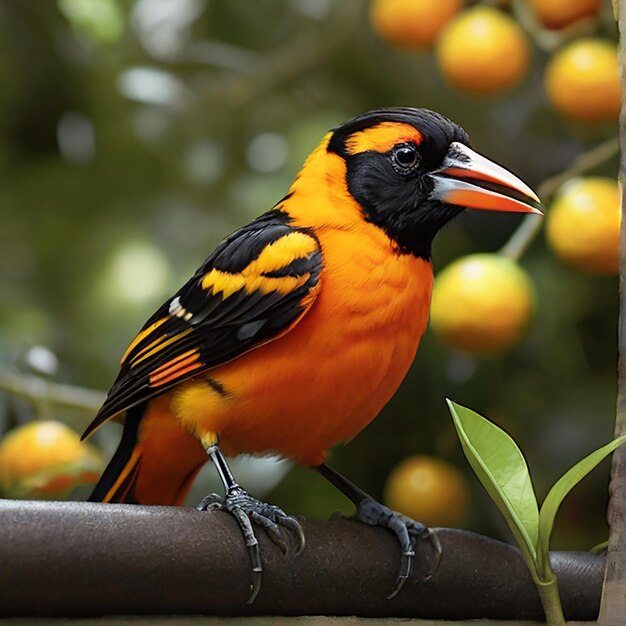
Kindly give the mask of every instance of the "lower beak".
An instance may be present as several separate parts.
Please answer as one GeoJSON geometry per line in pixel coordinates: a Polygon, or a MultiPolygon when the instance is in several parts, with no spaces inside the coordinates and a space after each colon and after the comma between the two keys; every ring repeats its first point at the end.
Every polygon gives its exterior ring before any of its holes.
{"type": "Polygon", "coordinates": [[[474,209],[543,214],[539,209],[540,201],[536,194],[522,181],[507,170],[477,153],[465,145],[454,141],[451,145],[440,169],[431,174],[435,186],[429,197],[444,203],[474,209]]]}

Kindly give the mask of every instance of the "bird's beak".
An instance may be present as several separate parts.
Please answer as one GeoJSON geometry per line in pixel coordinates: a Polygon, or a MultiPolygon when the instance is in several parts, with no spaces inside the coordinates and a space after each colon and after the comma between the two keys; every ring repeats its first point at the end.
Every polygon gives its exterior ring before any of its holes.
{"type": "Polygon", "coordinates": [[[522,181],[507,170],[482,156],[465,145],[458,142],[452,142],[440,169],[431,174],[435,186],[429,197],[445,203],[467,208],[497,211],[533,213],[542,214],[538,207],[540,203],[538,196],[522,181]]]}

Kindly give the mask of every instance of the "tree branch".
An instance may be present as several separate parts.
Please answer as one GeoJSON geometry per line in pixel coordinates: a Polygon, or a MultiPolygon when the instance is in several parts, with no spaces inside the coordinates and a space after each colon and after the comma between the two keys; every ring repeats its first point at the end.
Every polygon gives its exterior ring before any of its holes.
{"type": "MultiPolygon", "coordinates": [[[[259,537],[265,567],[261,592],[253,605],[246,605],[250,576],[248,556],[238,526],[228,514],[175,507],[10,501],[0,501],[0,588],[2,592],[0,616],[83,616],[131,614],[278,615],[343,615],[464,619],[478,618],[543,620],[543,614],[535,588],[517,548],[467,531],[438,529],[443,551],[440,566],[429,581],[423,579],[431,572],[433,552],[428,540],[417,544],[416,572],[393,601],[385,599],[396,578],[400,555],[396,539],[388,531],[348,520],[323,522],[303,521],[307,545],[301,555],[283,554],[264,534],[259,537]]],[[[605,558],[585,553],[553,553],[552,563],[560,579],[565,615],[570,619],[596,619],[605,558]]]]}
{"type": "MultiPolygon", "coordinates": [[[[543,181],[537,188],[537,194],[545,204],[552,197],[560,187],[574,177],[579,176],[599,166],[619,153],[619,142],[617,137],[612,137],[579,155],[569,168],[562,172],[543,181]]],[[[539,216],[530,213],[522,221],[507,243],[500,249],[499,254],[518,261],[541,229],[543,222],[539,216]]]]}

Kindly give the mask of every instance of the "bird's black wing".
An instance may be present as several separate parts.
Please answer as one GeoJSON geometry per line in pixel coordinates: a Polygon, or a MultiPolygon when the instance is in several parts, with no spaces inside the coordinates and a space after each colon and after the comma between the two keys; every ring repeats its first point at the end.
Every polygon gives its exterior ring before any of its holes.
{"type": "Polygon", "coordinates": [[[121,361],[121,370],[103,405],[83,436],[85,438],[109,418],[209,369],[231,360],[252,349],[277,337],[291,328],[311,306],[319,289],[323,259],[318,240],[310,230],[291,226],[288,214],[279,210],[273,210],[227,237],[184,286],[158,309],[134,339],[121,361]]]}

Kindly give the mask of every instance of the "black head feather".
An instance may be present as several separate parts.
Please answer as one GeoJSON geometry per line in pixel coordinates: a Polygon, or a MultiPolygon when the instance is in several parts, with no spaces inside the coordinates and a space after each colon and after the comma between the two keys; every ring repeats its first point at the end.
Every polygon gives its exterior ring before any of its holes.
{"type": "Polygon", "coordinates": [[[429,198],[434,181],[427,175],[440,167],[453,141],[469,145],[468,136],[462,128],[444,116],[426,109],[402,108],[390,108],[371,111],[356,117],[334,129],[327,150],[336,153],[346,160],[348,190],[361,206],[366,219],[382,228],[397,245],[398,251],[429,259],[433,239],[439,229],[461,212],[462,208],[445,204],[429,198]],[[360,132],[386,122],[407,124],[415,128],[421,136],[419,143],[411,144],[410,148],[416,151],[416,165],[405,171],[398,165],[398,151],[403,149],[403,142],[384,152],[370,150],[354,153],[349,149],[349,139],[360,132]]]}

